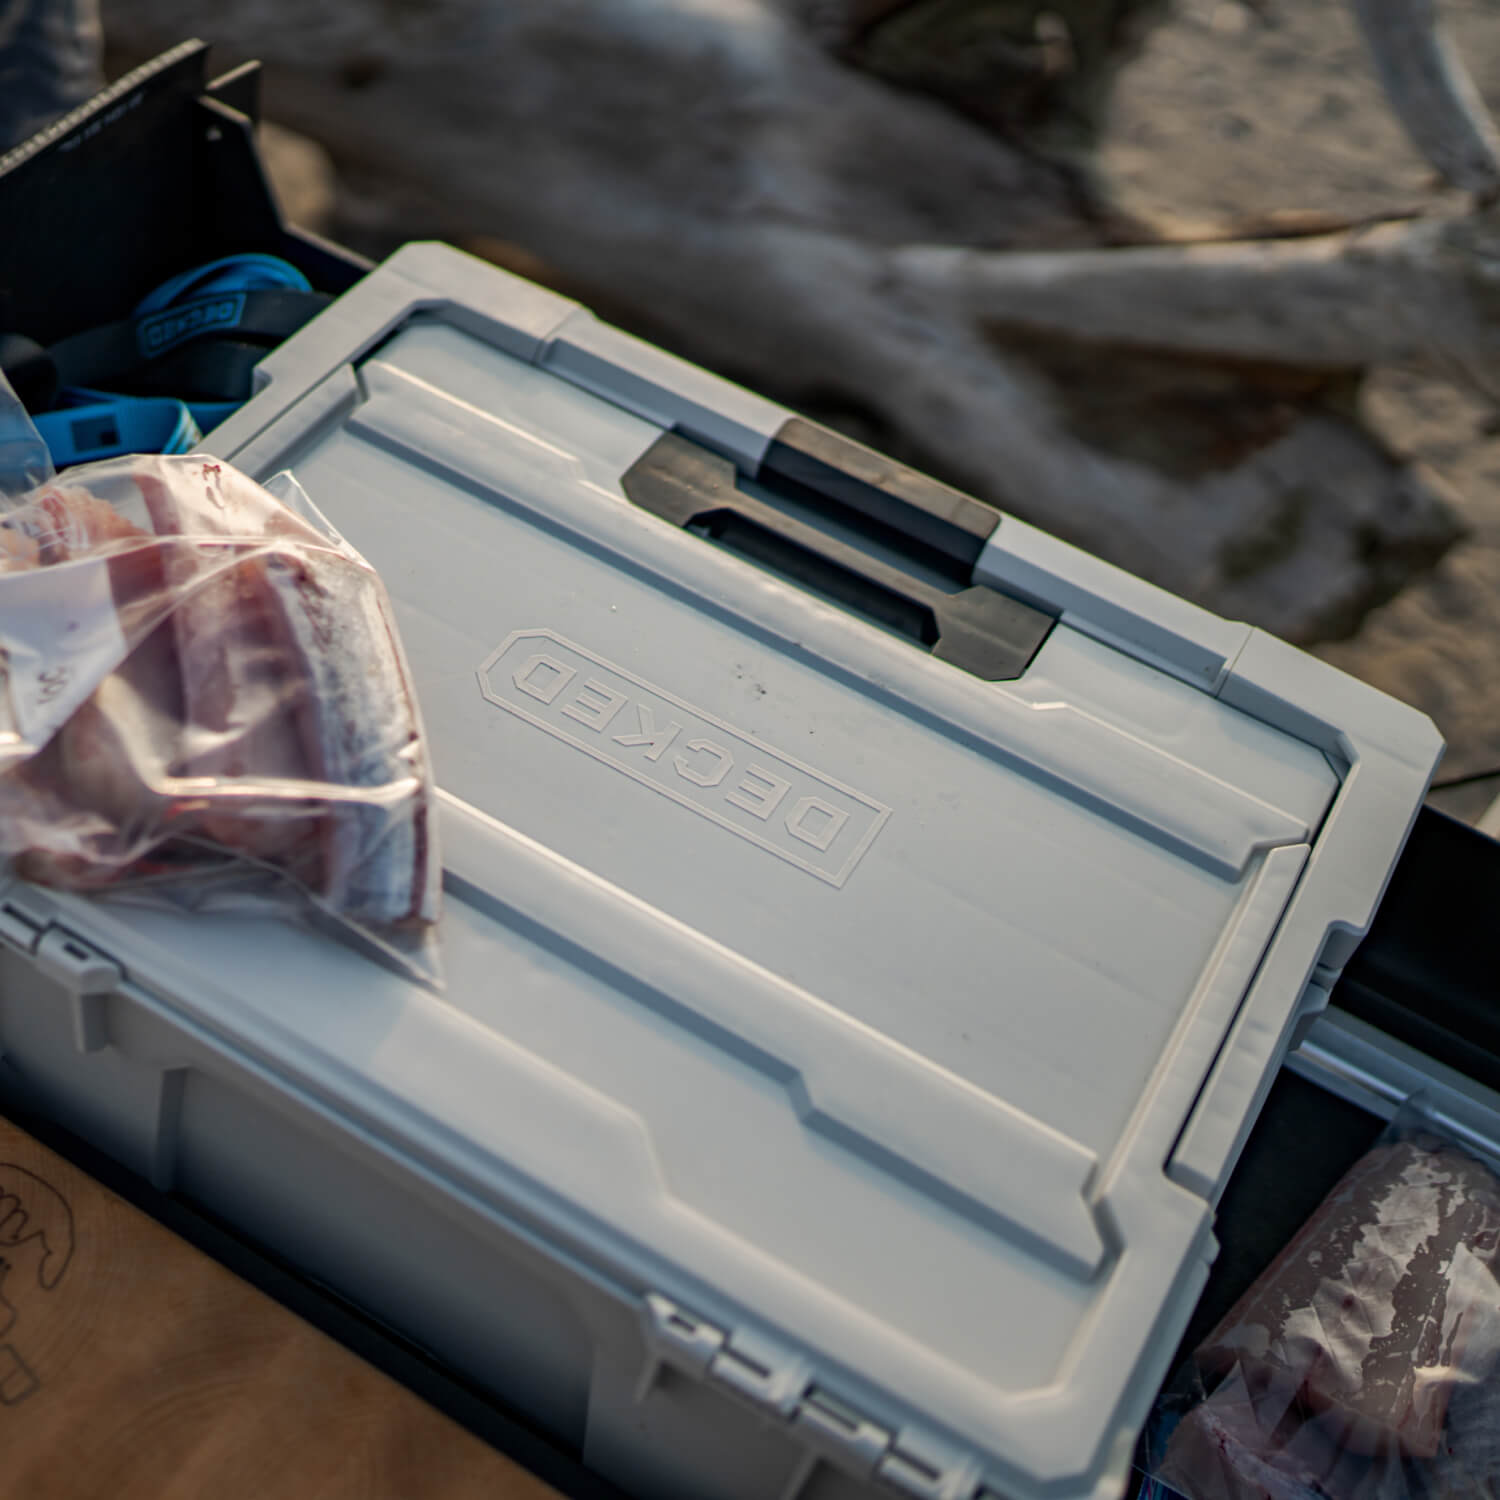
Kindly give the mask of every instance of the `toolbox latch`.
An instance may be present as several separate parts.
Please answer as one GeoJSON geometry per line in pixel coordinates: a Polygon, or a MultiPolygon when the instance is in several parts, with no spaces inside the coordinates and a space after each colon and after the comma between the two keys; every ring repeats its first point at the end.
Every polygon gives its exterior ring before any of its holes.
{"type": "Polygon", "coordinates": [[[123,971],[113,960],[79,936],[62,926],[52,923],[43,934],[35,949],[37,967],[47,977],[61,984],[72,994],[83,996],[106,995],[115,991],[123,980],[123,971]]]}
{"type": "Polygon", "coordinates": [[[658,1293],[649,1293],[644,1300],[644,1318],[648,1343],[655,1359],[681,1371],[703,1378],[707,1375],[710,1365],[725,1343],[725,1331],[687,1311],[673,1300],[658,1293]]]}
{"type": "Polygon", "coordinates": [[[944,1452],[924,1433],[904,1429],[895,1445],[882,1458],[875,1471],[875,1479],[885,1487],[914,1500],[970,1500],[980,1488],[978,1467],[968,1460],[953,1462],[951,1455],[944,1452]]]}
{"type": "Polygon", "coordinates": [[[695,1375],[768,1417],[781,1420],[806,1453],[784,1494],[793,1497],[801,1495],[819,1461],[860,1479],[873,1479],[887,1489],[920,1500],[971,1500],[981,1489],[981,1469],[973,1454],[957,1449],[926,1430],[903,1424],[898,1432],[819,1384],[807,1359],[762,1330],[741,1327],[725,1329],[688,1311],[670,1297],[650,1292],[643,1300],[643,1317],[648,1345],[648,1372],[636,1395],[645,1400],[662,1364],[695,1375]]]}
{"type": "Polygon", "coordinates": [[[735,1330],[711,1362],[708,1373],[710,1381],[729,1390],[743,1401],[782,1419],[790,1419],[812,1376],[809,1366],[770,1338],[744,1330],[735,1330]]]}
{"type": "Polygon", "coordinates": [[[118,990],[125,976],[121,967],[94,946],[65,927],[51,922],[41,934],[33,949],[37,971],[58,984],[67,992],[71,1005],[74,1041],[79,1053],[90,1053],[106,1047],[110,1041],[105,999],[118,990]]]}
{"type": "Polygon", "coordinates": [[[858,1477],[867,1477],[873,1473],[889,1447],[892,1435],[890,1431],[815,1385],[808,1390],[793,1415],[792,1427],[801,1442],[813,1453],[829,1459],[858,1477]]]}

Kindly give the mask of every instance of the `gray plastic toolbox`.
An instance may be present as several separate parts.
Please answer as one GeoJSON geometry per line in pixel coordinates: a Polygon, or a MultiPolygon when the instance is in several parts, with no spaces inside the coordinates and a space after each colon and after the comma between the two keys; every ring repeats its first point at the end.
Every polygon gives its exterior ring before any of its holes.
{"type": "Polygon", "coordinates": [[[1272,638],[1211,616],[602,324],[580,306],[439,245],[401,250],[263,363],[261,391],[210,446],[260,478],[286,468],[386,578],[415,673],[443,793],[446,994],[437,996],[317,935],[243,918],[181,919],[13,885],[0,894],[0,1040],[9,1064],[56,1117],[130,1165],[206,1204],[580,1447],[590,1465],[643,1495],[729,1500],[768,1496],[1109,1497],[1122,1490],[1135,1437],[1214,1258],[1213,1207],[1273,1075],[1370,921],[1442,747],[1427,719],[1272,638]]]}

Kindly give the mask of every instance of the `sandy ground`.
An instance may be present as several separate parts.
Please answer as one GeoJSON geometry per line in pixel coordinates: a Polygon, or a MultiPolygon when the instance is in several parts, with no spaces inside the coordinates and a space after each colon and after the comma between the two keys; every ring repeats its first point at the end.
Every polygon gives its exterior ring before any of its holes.
{"type": "MultiPolygon", "coordinates": [[[[1122,75],[1101,164],[1123,206],[1150,217],[1217,223],[1286,209],[1358,214],[1433,203],[1440,191],[1383,101],[1347,5],[1340,0],[1267,0],[1265,20],[1234,0],[1179,0],[1174,14],[1122,75]]],[[[1440,779],[1500,766],[1500,437],[1485,430],[1499,414],[1460,391],[1410,371],[1376,370],[1364,392],[1370,417],[1393,447],[1431,465],[1457,489],[1471,533],[1436,571],[1370,617],[1356,638],[1319,648],[1319,655],[1430,712],[1450,741],[1440,779]]],[[[1490,107],[1500,115],[1500,7],[1488,0],[1440,0],[1439,8],[1490,107]]],[[[1500,788],[1497,778],[1434,799],[1458,816],[1476,817],[1500,788]]]]}

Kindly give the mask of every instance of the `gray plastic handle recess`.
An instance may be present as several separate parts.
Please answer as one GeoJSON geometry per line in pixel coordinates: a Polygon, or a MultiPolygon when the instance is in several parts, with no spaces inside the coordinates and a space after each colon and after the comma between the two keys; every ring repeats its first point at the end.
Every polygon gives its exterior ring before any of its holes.
{"type": "Polygon", "coordinates": [[[968,584],[973,562],[1000,520],[998,512],[812,424],[795,419],[777,438],[761,467],[762,481],[780,476],[873,523],[962,580],[959,589],[949,593],[738,488],[733,462],[675,433],[663,434],[622,478],[622,489],[634,504],[681,528],[694,527],[735,545],[738,552],[913,636],[942,660],[991,682],[1022,676],[1054,623],[1052,615],[987,587],[968,584]],[[860,474],[868,459],[883,468],[878,473],[860,474]],[[855,461],[842,469],[837,462],[848,455],[855,461]]]}

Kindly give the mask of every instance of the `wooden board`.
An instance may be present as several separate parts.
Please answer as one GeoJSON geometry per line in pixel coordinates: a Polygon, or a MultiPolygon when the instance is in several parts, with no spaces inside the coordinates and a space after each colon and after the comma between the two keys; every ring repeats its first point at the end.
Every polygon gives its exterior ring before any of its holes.
{"type": "Polygon", "coordinates": [[[558,1500],[557,1493],[367,1364],[8,1123],[0,1119],[0,1495],[39,1500],[441,1500],[558,1500]]]}

